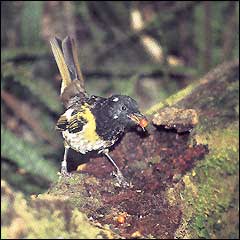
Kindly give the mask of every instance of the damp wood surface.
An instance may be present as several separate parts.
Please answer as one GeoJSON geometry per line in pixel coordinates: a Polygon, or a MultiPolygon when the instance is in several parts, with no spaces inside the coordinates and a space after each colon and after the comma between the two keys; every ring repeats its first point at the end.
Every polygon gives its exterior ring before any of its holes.
{"type": "MultiPolygon", "coordinates": [[[[66,230],[66,236],[74,236],[69,231],[72,227],[73,222],[72,210],[82,216],[79,222],[84,221],[92,228],[84,237],[89,238],[93,236],[101,238],[159,238],[163,239],[182,238],[233,238],[238,237],[238,190],[239,171],[238,166],[239,99],[239,65],[238,60],[222,64],[198,81],[165,101],[154,106],[147,111],[150,122],[146,132],[138,131],[127,132],[120,141],[111,149],[110,154],[116,162],[127,180],[132,183],[132,187],[126,188],[119,187],[112,173],[114,169],[106,158],[92,155],[80,155],[71,150],[69,164],[72,171],[72,178],[61,178],[53,184],[47,193],[37,196],[26,207],[38,209],[39,213],[46,210],[46,201],[52,201],[54,209],[54,201],[60,201],[53,212],[57,209],[62,217],[61,223],[66,230]],[[163,118],[165,114],[169,119],[163,118]]],[[[55,237],[61,237],[63,233],[58,234],[56,230],[55,237]]],[[[24,236],[28,236],[27,229],[24,236]]]]}

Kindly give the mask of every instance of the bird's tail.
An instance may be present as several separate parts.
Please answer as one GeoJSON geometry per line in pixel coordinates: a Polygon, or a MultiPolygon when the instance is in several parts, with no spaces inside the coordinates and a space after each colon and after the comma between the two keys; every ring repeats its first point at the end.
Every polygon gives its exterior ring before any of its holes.
{"type": "Polygon", "coordinates": [[[61,91],[61,97],[63,102],[65,106],[68,105],[68,101],[72,98],[76,96],[85,96],[86,94],[84,86],[84,80],[81,72],[80,65],[78,59],[76,46],[75,41],[71,37],[67,36],[63,41],[55,37],[49,41],[50,42],[55,59],[62,78],[61,91]]]}

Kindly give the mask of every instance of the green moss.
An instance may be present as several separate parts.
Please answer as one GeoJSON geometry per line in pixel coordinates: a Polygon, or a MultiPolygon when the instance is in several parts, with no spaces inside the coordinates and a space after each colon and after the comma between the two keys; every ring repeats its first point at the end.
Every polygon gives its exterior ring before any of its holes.
{"type": "Polygon", "coordinates": [[[137,169],[135,170],[140,171],[145,169],[149,166],[148,165],[146,162],[142,161],[134,161],[128,165],[133,169],[137,169]]]}
{"type": "Polygon", "coordinates": [[[149,158],[149,163],[156,164],[161,162],[161,156],[158,156],[154,157],[150,159],[149,158]]]}
{"type": "Polygon", "coordinates": [[[153,114],[162,108],[167,106],[171,106],[181,100],[185,97],[189,95],[193,90],[194,89],[196,88],[197,84],[198,83],[193,83],[184,89],[175,94],[176,95],[171,96],[164,101],[157,104],[153,106],[149,109],[146,112],[147,115],[149,115],[153,114]]]}
{"type": "Polygon", "coordinates": [[[86,183],[87,185],[96,184],[97,186],[98,182],[95,177],[90,177],[84,174],[76,173],[77,174],[73,174],[71,178],[62,178],[64,179],[59,178],[58,182],[55,185],[49,192],[51,195],[56,196],[61,196],[63,197],[68,196],[68,199],[71,206],[76,207],[85,211],[86,214],[91,214],[93,213],[95,209],[99,208],[103,204],[98,200],[102,198],[99,196],[99,192],[96,191],[91,193],[91,195],[89,198],[89,194],[86,188],[86,183]],[[85,201],[87,197],[88,201],[85,201]],[[81,191],[78,190],[81,189],[81,191]]]}
{"type": "Polygon", "coordinates": [[[109,237],[113,237],[110,231],[101,229],[94,226],[88,221],[86,215],[81,212],[76,208],[71,207],[68,202],[68,197],[58,197],[47,194],[39,195],[39,197],[32,199],[30,202],[26,201],[21,193],[14,193],[3,180],[1,183],[2,192],[1,205],[2,228],[1,235],[2,238],[27,238],[34,239],[32,238],[44,239],[48,238],[79,239],[92,239],[109,237]]]}
{"type": "MultiPolygon", "coordinates": [[[[194,177],[189,173],[184,176],[185,189],[181,194],[184,202],[185,208],[183,212],[183,219],[182,224],[187,222],[184,235],[203,238],[213,238],[220,237],[224,234],[219,235],[216,223],[221,222],[221,228],[227,228],[228,221],[223,222],[221,221],[222,215],[231,209],[231,204],[236,194],[236,187],[238,180],[238,176],[239,168],[238,163],[239,159],[238,155],[239,149],[239,125],[235,122],[225,129],[217,130],[214,131],[209,134],[197,135],[196,139],[198,143],[203,143],[207,140],[210,151],[204,160],[200,161],[194,169],[196,174],[194,177]]],[[[176,236],[182,237],[181,233],[177,230],[176,236]]]]}

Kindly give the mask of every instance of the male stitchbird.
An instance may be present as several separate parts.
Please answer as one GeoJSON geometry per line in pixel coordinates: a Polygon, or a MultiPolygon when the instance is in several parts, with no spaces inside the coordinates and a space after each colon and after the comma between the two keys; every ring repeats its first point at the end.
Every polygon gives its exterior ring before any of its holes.
{"type": "Polygon", "coordinates": [[[116,176],[120,184],[127,185],[127,184],[119,168],[109,154],[109,149],[119,138],[124,132],[137,125],[141,126],[143,130],[148,124],[146,117],[141,114],[135,100],[128,96],[122,95],[114,95],[108,98],[101,97],[87,94],[84,88],[84,83],[77,56],[76,46],[74,40],[68,36],[62,41],[57,38],[53,38],[50,42],[54,56],[56,61],[62,78],[61,95],[61,99],[66,109],[66,110],[59,118],[56,125],[56,129],[62,132],[63,137],[65,141],[65,150],[61,170],[61,174],[68,175],[67,166],[67,157],[68,149],[71,148],[83,154],[94,150],[106,156],[116,168],[116,176]]]}

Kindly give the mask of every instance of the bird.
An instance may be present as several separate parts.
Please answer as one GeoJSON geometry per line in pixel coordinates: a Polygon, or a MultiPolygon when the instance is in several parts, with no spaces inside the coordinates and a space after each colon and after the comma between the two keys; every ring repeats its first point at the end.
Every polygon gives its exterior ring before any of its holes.
{"type": "Polygon", "coordinates": [[[114,94],[108,97],[104,97],[93,95],[89,95],[85,90],[83,77],[78,59],[78,55],[75,41],[71,36],[67,36],[62,40],[54,36],[50,41],[51,48],[59,70],[62,80],[60,98],[65,108],[63,114],[61,114],[56,124],[56,129],[61,132],[64,140],[64,156],[61,165],[61,175],[66,176],[71,176],[67,169],[67,155],[70,148],[82,154],[95,151],[106,156],[108,160],[112,163],[116,170],[115,175],[119,184],[123,186],[129,186],[128,182],[125,178],[117,165],[109,153],[109,148],[115,144],[122,135],[134,127],[139,126],[145,131],[148,121],[146,117],[140,111],[137,102],[129,96],[120,94],[114,94]]]}

